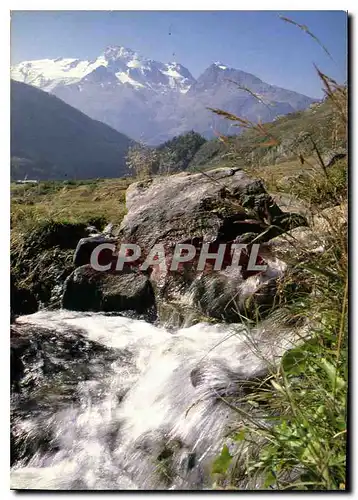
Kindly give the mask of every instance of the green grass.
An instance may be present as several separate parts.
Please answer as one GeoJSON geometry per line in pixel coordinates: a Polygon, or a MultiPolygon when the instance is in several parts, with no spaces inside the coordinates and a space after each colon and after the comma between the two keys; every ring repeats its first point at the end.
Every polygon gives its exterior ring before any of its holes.
{"type": "MultiPolygon", "coordinates": [[[[308,328],[307,334],[285,353],[277,366],[268,366],[268,375],[265,380],[248,383],[249,396],[241,398],[239,408],[226,401],[238,414],[238,419],[229,437],[240,444],[232,457],[226,444],[213,464],[214,488],[225,489],[248,489],[334,491],[347,489],[346,460],[347,428],[348,362],[348,310],[347,161],[343,159],[327,169],[321,159],[325,151],[346,145],[348,123],[347,86],[340,85],[316,68],[326,96],[325,101],[312,109],[282,118],[271,124],[252,123],[221,110],[215,112],[244,127],[247,132],[238,138],[221,138],[228,149],[227,157],[235,164],[263,178],[270,190],[282,191],[301,200],[310,211],[308,219],[316,222],[312,229],[318,247],[325,251],[312,252],[301,243],[300,248],[293,247],[286,280],[301,284],[285,304],[290,322],[305,321],[308,328]],[[284,176],[291,177],[291,182],[281,183],[284,176]]],[[[314,37],[307,27],[285,18],[283,19],[314,37]]],[[[282,307],[282,300],[277,300],[278,307],[282,307]]]]}
{"type": "MultiPolygon", "coordinates": [[[[125,191],[131,181],[127,179],[105,179],[101,180],[71,181],[42,181],[35,185],[12,183],[11,188],[11,277],[13,289],[27,289],[40,302],[47,306],[60,307],[60,297],[52,294],[53,288],[63,282],[73,269],[73,253],[80,238],[86,235],[85,227],[90,224],[101,230],[109,221],[119,225],[125,213],[125,191]]],[[[13,305],[21,308],[21,303],[13,305]]]]}
{"type": "MultiPolygon", "coordinates": [[[[312,226],[318,245],[325,248],[325,252],[312,254],[308,246],[295,249],[295,240],[286,239],[292,243],[292,255],[286,259],[290,270],[282,287],[291,282],[300,284],[297,292],[290,296],[288,302],[277,301],[278,307],[285,306],[289,318],[293,321],[309,321],[309,335],[284,355],[278,367],[268,366],[268,377],[262,382],[253,382],[249,390],[250,394],[242,399],[237,409],[238,421],[231,434],[231,438],[243,445],[233,457],[225,446],[213,465],[215,488],[242,489],[243,483],[247,489],[298,490],[340,490],[346,488],[347,394],[348,386],[348,261],[347,238],[347,160],[341,160],[325,173],[318,167],[310,172],[310,182],[293,184],[288,191],[297,201],[304,200],[310,211],[309,220],[316,222],[312,226]],[[244,421],[242,407],[254,418],[244,421]]],[[[277,179],[296,165],[292,163],[269,167],[277,179]]]]}
{"type": "Polygon", "coordinates": [[[40,182],[36,185],[20,184],[11,183],[11,231],[13,240],[34,228],[42,222],[63,222],[78,223],[109,222],[120,223],[125,213],[125,192],[131,181],[127,179],[102,179],[93,181],[46,181],[40,182]]]}
{"type": "MultiPolygon", "coordinates": [[[[237,408],[238,422],[232,436],[234,440],[253,444],[234,456],[229,456],[225,447],[217,460],[225,465],[216,480],[219,487],[240,489],[244,481],[250,488],[282,490],[338,490],[346,488],[347,397],[348,371],[348,307],[347,252],[345,227],[337,224],[335,220],[331,220],[331,228],[325,242],[329,243],[327,251],[306,262],[297,263],[295,270],[301,273],[301,280],[310,285],[311,292],[298,294],[289,308],[289,316],[296,321],[300,318],[310,320],[309,338],[300,342],[284,355],[278,368],[271,367],[264,382],[253,384],[249,395],[240,402],[251,415],[264,414],[265,418],[253,418],[243,424],[241,407],[237,408]]],[[[217,462],[212,470],[217,471],[217,462]]]]}
{"type": "Polygon", "coordinates": [[[339,119],[334,104],[329,99],[306,110],[293,113],[277,118],[274,122],[262,124],[266,134],[258,134],[257,130],[244,126],[241,135],[207,141],[197,152],[189,166],[190,170],[196,167],[205,168],[211,168],[224,164],[228,166],[260,168],[293,161],[297,164],[298,169],[302,168],[297,158],[298,154],[302,154],[308,159],[314,152],[311,137],[315,142],[320,150],[324,152],[331,149],[346,146],[346,132],[339,119]],[[277,144],[268,145],[270,137],[275,137],[277,144]]]}

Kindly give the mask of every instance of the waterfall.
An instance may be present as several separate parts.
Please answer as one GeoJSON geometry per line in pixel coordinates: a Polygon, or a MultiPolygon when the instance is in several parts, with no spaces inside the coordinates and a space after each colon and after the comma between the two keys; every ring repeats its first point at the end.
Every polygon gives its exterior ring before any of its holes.
{"type": "MultiPolygon", "coordinates": [[[[219,324],[201,323],[174,331],[139,320],[118,316],[57,310],[40,312],[18,318],[16,326],[23,331],[31,327],[33,336],[38,329],[47,334],[53,363],[59,363],[60,354],[56,354],[56,343],[71,332],[71,343],[78,336],[103,347],[110,353],[110,360],[100,360],[105,355],[100,351],[90,360],[79,359],[72,380],[58,382],[58,390],[50,394],[36,394],[37,401],[47,400],[46,408],[40,404],[36,409],[23,397],[13,396],[15,405],[18,410],[14,426],[16,434],[27,447],[33,441],[34,452],[15,461],[11,473],[11,488],[48,489],[170,489],[209,489],[213,481],[210,473],[212,461],[221,450],[229,429],[238,421],[239,415],[222,400],[229,394],[232,402],[239,398],[242,381],[262,375],[267,369],[268,363],[274,363],[292,344],[295,338],[295,329],[271,319],[263,321],[260,326],[249,331],[241,324],[219,324]],[[90,374],[75,380],[76,369],[81,374],[81,362],[90,374]],[[45,435],[47,445],[37,447],[36,443],[44,440],[45,435]]],[[[39,360],[31,369],[37,371],[52,384],[56,383],[56,373],[46,373],[39,360]]],[[[24,358],[25,374],[30,370],[24,358]]]]}

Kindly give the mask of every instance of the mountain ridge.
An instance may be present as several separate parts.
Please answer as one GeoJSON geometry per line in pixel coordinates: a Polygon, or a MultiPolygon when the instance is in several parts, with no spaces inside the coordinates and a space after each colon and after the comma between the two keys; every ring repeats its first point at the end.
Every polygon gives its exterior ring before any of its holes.
{"type": "Polygon", "coordinates": [[[11,72],[12,78],[34,86],[51,93],[93,118],[103,122],[137,140],[141,140],[154,145],[191,130],[198,132],[208,139],[220,133],[236,133],[225,120],[212,114],[207,108],[212,107],[221,108],[250,120],[271,121],[280,115],[305,109],[316,100],[304,95],[266,83],[255,75],[228,66],[221,62],[212,63],[196,80],[186,67],[177,62],[165,63],[146,58],[131,49],[119,46],[109,46],[93,61],[68,58],[48,59],[22,62],[12,67],[11,72]]]}
{"type": "Polygon", "coordinates": [[[129,147],[133,144],[132,140],[101,122],[90,118],[80,111],[70,106],[55,96],[29,85],[11,80],[11,178],[15,180],[22,179],[27,175],[31,178],[40,179],[82,179],[102,177],[118,177],[127,174],[125,157],[129,147]]]}
{"type": "Polygon", "coordinates": [[[157,91],[165,91],[169,88],[172,89],[177,87],[180,92],[186,92],[190,86],[195,80],[188,69],[176,62],[163,63],[140,56],[139,53],[127,48],[119,46],[109,46],[93,61],[70,58],[45,59],[25,61],[11,67],[11,75],[13,79],[39,87],[43,90],[52,91],[58,86],[78,83],[100,67],[107,68],[107,74],[114,74],[118,84],[129,85],[133,87],[145,87],[157,91]]]}

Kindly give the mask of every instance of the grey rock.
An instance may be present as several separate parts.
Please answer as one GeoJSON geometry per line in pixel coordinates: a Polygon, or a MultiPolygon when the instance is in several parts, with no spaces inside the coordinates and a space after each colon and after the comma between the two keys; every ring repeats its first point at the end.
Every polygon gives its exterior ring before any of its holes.
{"type": "MultiPolygon", "coordinates": [[[[281,212],[277,206],[266,192],[262,183],[249,177],[246,173],[241,170],[228,169],[216,169],[203,174],[196,174],[182,173],[168,177],[150,179],[132,184],[128,189],[126,195],[126,205],[128,212],[122,222],[120,229],[120,235],[130,241],[139,243],[144,251],[159,242],[172,243],[179,243],[196,238],[200,238],[205,242],[211,242],[217,240],[222,233],[232,232],[232,239],[243,232],[244,221],[252,218],[248,209],[243,206],[249,195],[252,197],[252,206],[256,216],[263,215],[255,206],[255,200],[262,194],[266,200],[268,211],[274,215],[281,212]]],[[[261,221],[258,219],[251,224],[258,232],[262,232],[261,221]]]]}
{"type": "Polygon", "coordinates": [[[341,159],[345,158],[347,156],[347,152],[346,148],[341,147],[339,148],[333,149],[326,152],[322,157],[322,159],[326,168],[333,166],[335,163],[341,159]]]}
{"type": "MultiPolygon", "coordinates": [[[[108,237],[102,234],[91,236],[81,239],[78,243],[74,254],[73,261],[74,266],[77,267],[90,263],[90,258],[93,251],[96,247],[104,243],[108,243],[115,244],[117,241],[117,239],[108,237]]],[[[112,253],[108,250],[104,250],[100,253],[103,257],[106,253],[104,265],[111,261],[112,257],[112,253]]]]}
{"type": "Polygon", "coordinates": [[[151,284],[147,276],[139,273],[131,272],[114,272],[116,271],[103,272],[94,270],[90,265],[85,265],[76,269],[67,279],[64,286],[64,292],[62,300],[62,306],[67,309],[82,311],[97,311],[114,312],[130,310],[135,311],[140,314],[154,308],[155,304],[154,296],[151,284]]]}
{"type": "Polygon", "coordinates": [[[171,260],[176,243],[192,243],[197,249],[197,257],[176,272],[169,271],[164,277],[158,266],[153,266],[150,278],[156,295],[157,303],[183,301],[198,308],[202,314],[213,318],[236,321],[239,313],[247,312],[248,301],[252,312],[255,305],[263,311],[272,304],[277,279],[284,273],[285,267],[284,263],[276,263],[266,271],[228,270],[226,266],[231,263],[229,246],[222,271],[214,271],[210,266],[202,272],[197,272],[196,267],[199,251],[203,243],[210,243],[213,252],[219,244],[242,241],[249,243],[254,240],[260,244],[296,227],[308,225],[303,215],[282,211],[265,189],[261,181],[251,178],[242,170],[228,168],[209,171],[204,174],[183,173],[167,177],[149,179],[132,184],[128,189],[126,195],[127,214],[121,224],[119,237],[124,241],[139,244],[143,260],[155,244],[162,243],[166,253],[167,265],[171,260]],[[251,300],[252,295],[257,298],[251,300]]]}

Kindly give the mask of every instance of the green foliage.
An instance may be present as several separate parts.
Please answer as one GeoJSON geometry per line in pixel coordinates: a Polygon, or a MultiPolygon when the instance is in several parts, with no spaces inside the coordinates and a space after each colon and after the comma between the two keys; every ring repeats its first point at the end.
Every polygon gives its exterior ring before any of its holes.
{"type": "Polygon", "coordinates": [[[164,174],[182,171],[187,169],[190,163],[201,146],[207,142],[200,134],[192,131],[185,134],[175,137],[158,147],[158,152],[160,157],[159,166],[159,172],[164,174]]]}
{"type": "Polygon", "coordinates": [[[326,169],[325,173],[322,171],[313,176],[311,175],[302,175],[286,190],[291,194],[309,203],[313,207],[322,209],[342,202],[347,199],[348,184],[347,161],[344,159],[339,161],[334,165],[326,169]]]}
{"type": "Polygon", "coordinates": [[[334,336],[337,332],[337,325],[329,324],[318,331],[317,343],[304,344],[287,353],[282,361],[280,374],[271,379],[272,388],[270,392],[256,396],[264,398],[272,407],[272,400],[280,419],[274,421],[269,430],[259,432],[263,442],[258,460],[251,463],[249,472],[260,472],[266,479],[270,478],[270,485],[280,489],[333,490],[344,488],[346,473],[346,396],[347,392],[346,367],[347,360],[345,338],[343,346],[338,346],[339,334],[334,341],[334,336]]]}
{"type": "Polygon", "coordinates": [[[24,314],[24,290],[44,304],[59,307],[60,297],[53,296],[52,290],[68,276],[73,269],[73,252],[80,238],[89,234],[85,231],[86,225],[94,225],[99,231],[110,221],[119,224],[125,212],[125,191],[131,181],[127,179],[72,181],[46,181],[35,184],[11,184],[11,243],[12,309],[24,314]]]}
{"type": "MultiPolygon", "coordinates": [[[[207,141],[197,152],[191,163],[190,167],[201,166],[206,166],[211,168],[216,165],[224,163],[228,165],[250,169],[268,167],[272,168],[276,163],[278,167],[281,162],[297,159],[300,154],[307,158],[314,154],[313,140],[317,145],[319,149],[323,153],[333,148],[346,147],[346,131],[337,117],[337,113],[334,104],[328,98],[321,103],[313,105],[308,109],[279,117],[274,122],[261,124],[261,133],[253,125],[245,127],[241,134],[207,141]]],[[[302,165],[297,161],[296,171],[302,169],[302,165]]]]}
{"type": "Polygon", "coordinates": [[[231,463],[233,457],[231,456],[228,448],[225,444],[221,452],[221,453],[215,460],[212,467],[212,473],[215,474],[226,474],[231,463]]]}
{"type": "Polygon", "coordinates": [[[126,160],[128,168],[139,178],[157,174],[164,175],[182,171],[187,169],[195,154],[206,141],[201,135],[193,131],[187,133],[174,138],[164,143],[157,148],[150,147],[143,144],[137,144],[129,149],[126,160]]]}
{"type": "MultiPolygon", "coordinates": [[[[11,184],[11,265],[13,289],[21,288],[31,291],[38,301],[49,303],[52,288],[61,282],[72,270],[73,251],[79,239],[87,235],[84,229],[89,224],[100,230],[110,221],[119,224],[125,212],[125,191],[131,181],[127,179],[72,181],[46,181],[35,184],[11,184]]],[[[59,306],[54,301],[53,305],[59,306]]]]}

